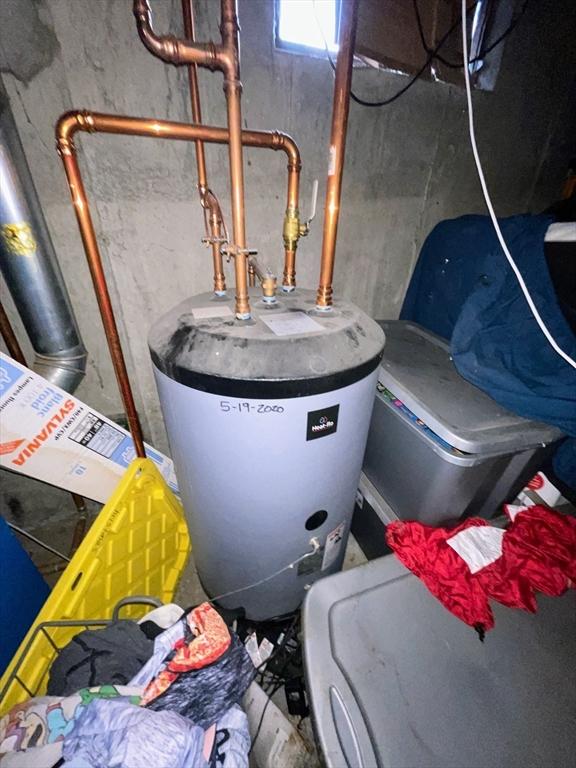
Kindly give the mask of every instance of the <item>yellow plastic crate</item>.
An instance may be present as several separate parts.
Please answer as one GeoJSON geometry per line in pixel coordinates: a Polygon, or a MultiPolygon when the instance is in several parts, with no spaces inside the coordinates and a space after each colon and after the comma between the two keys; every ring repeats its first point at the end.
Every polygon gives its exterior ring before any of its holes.
{"type": "MultiPolygon", "coordinates": [[[[31,696],[45,694],[50,666],[56,654],[82,628],[71,626],[51,628],[50,633],[38,631],[42,623],[64,620],[86,622],[111,618],[115,606],[124,597],[138,595],[156,597],[164,603],[171,602],[190,550],[190,540],[182,506],[168,487],[153,462],[148,459],[137,459],[130,465],[118,486],[100,513],[41,610],[0,681],[0,715],[31,696]]],[[[129,605],[122,616],[135,619],[145,614],[151,608],[141,605],[129,605]]]]}

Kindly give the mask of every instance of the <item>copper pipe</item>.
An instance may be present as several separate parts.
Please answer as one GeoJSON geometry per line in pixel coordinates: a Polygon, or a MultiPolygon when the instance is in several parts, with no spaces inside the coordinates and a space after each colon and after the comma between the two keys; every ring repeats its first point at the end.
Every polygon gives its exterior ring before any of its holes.
{"type": "Polygon", "coordinates": [[[296,248],[291,249],[285,248],[285,260],[282,285],[283,285],[284,290],[290,290],[294,288],[296,284],[295,261],[296,263],[296,248]]]}
{"type": "Polygon", "coordinates": [[[222,234],[222,216],[219,203],[210,190],[206,191],[206,208],[208,212],[208,227],[210,235],[209,239],[212,250],[213,264],[213,272],[214,292],[218,295],[224,295],[226,292],[226,286],[225,275],[223,269],[223,260],[221,250],[221,245],[224,241],[222,234]]]}
{"type": "MultiPolygon", "coordinates": [[[[215,195],[210,189],[208,184],[204,142],[198,138],[195,142],[197,167],[198,187],[201,203],[206,212],[207,235],[212,249],[214,272],[214,292],[222,296],[226,291],[226,286],[222,255],[220,249],[222,233],[222,215],[220,205],[215,195]]],[[[202,116],[199,91],[197,64],[189,64],[187,68],[188,72],[192,122],[198,125],[202,125],[202,116]]],[[[184,31],[185,36],[190,42],[195,42],[195,28],[193,6],[193,0],[182,0],[182,8],[184,31]]]]}
{"type": "MultiPolygon", "coordinates": [[[[195,124],[202,124],[202,119],[197,71],[199,67],[195,62],[187,66],[188,74],[192,119],[195,124]]],[[[195,143],[197,164],[198,184],[201,196],[208,187],[205,154],[203,141],[199,139],[195,143]]],[[[193,0],[182,0],[182,9],[185,37],[192,42],[195,42],[195,29],[193,9],[193,0]]]]}
{"type": "MultiPolygon", "coordinates": [[[[225,128],[202,125],[194,125],[151,118],[139,118],[84,111],[76,111],[63,114],[59,121],[56,130],[58,142],[70,142],[77,131],[130,135],[174,140],[195,141],[199,138],[206,143],[227,144],[229,140],[229,133],[225,128]]],[[[294,261],[300,226],[298,209],[301,162],[299,149],[292,137],[279,131],[254,131],[244,130],[241,134],[242,142],[245,146],[282,151],[286,154],[288,161],[288,174],[287,203],[284,232],[285,256],[284,285],[295,285],[294,261]],[[289,227],[287,237],[287,223],[289,227]]],[[[219,272],[223,275],[221,267],[219,272]]]]}
{"type": "Polygon", "coordinates": [[[133,11],[136,20],[138,32],[141,40],[147,49],[154,55],[166,62],[177,65],[183,63],[204,66],[214,70],[221,68],[219,61],[216,44],[210,42],[206,44],[190,44],[171,35],[157,35],[153,30],[151,22],[151,9],[148,0],[134,0],[133,11]],[[185,53],[186,60],[182,61],[185,53]]]}
{"type": "Polygon", "coordinates": [[[26,366],[26,360],[24,354],[16,337],[9,319],[2,303],[0,301],[0,333],[6,345],[9,354],[14,360],[23,365],[26,366]]]}
{"type": "MultiPolygon", "coordinates": [[[[201,126],[149,119],[77,111],[65,113],[59,120],[56,127],[57,148],[64,165],[76,216],[96,293],[104,327],[125,409],[138,457],[145,457],[142,429],[134,402],[120,340],[85,190],[78,165],[73,139],[77,131],[130,135],[178,140],[194,141],[199,138],[205,142],[224,144],[228,142],[229,135],[226,129],[209,126],[201,126]]],[[[299,152],[290,136],[274,132],[243,131],[241,140],[249,146],[262,147],[285,151],[294,170],[299,170],[299,152]]]]}
{"type": "Polygon", "coordinates": [[[57,147],[64,166],[75,212],[88,262],[109,347],[118,383],[137,455],[142,458],[146,457],[142,428],[134,401],[117,327],[93,224],[83,183],[72,141],[59,136],[57,147]]]}
{"type": "Polygon", "coordinates": [[[332,305],[332,285],[339,214],[348,117],[349,111],[352,70],[358,14],[358,0],[349,0],[341,4],[342,14],[339,39],[339,48],[336,66],[334,89],[329,166],[327,183],[320,277],[316,303],[318,309],[323,310],[330,309],[332,305]]]}
{"type": "Polygon", "coordinates": [[[223,17],[221,29],[223,41],[228,40],[230,51],[230,64],[225,70],[224,90],[226,95],[229,136],[229,153],[233,240],[236,290],[236,316],[240,319],[250,319],[250,311],[247,278],[247,258],[245,224],[245,205],[242,142],[241,99],[242,85],[239,78],[238,26],[235,0],[222,0],[222,11],[223,17]],[[224,18],[227,8],[230,12],[228,19],[224,18]]]}
{"type": "Polygon", "coordinates": [[[140,37],[145,46],[155,55],[167,62],[177,65],[195,64],[222,71],[224,75],[224,89],[226,97],[229,134],[229,155],[232,207],[233,241],[230,252],[234,257],[236,284],[236,314],[239,319],[250,318],[247,278],[247,252],[246,247],[241,115],[241,96],[242,88],[239,71],[239,47],[238,32],[239,28],[235,0],[221,0],[221,44],[208,43],[204,44],[194,43],[167,35],[156,35],[152,27],[150,6],[148,0],[134,0],[134,13],[140,37]]]}

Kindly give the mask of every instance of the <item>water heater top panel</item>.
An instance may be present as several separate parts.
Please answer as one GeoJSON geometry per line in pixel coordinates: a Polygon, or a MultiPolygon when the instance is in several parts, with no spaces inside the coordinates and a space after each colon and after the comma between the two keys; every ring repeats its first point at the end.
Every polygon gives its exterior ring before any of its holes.
{"type": "Polygon", "coordinates": [[[197,389],[223,394],[250,396],[289,397],[293,395],[313,394],[345,386],[368,374],[378,365],[384,345],[384,334],[379,325],[351,303],[339,300],[330,312],[317,312],[314,291],[298,289],[291,293],[279,295],[276,304],[265,304],[257,289],[251,289],[252,320],[240,321],[235,318],[233,296],[218,297],[211,293],[204,293],[185,300],[164,315],[151,329],[148,341],[153,361],[156,367],[172,379],[197,389]]]}

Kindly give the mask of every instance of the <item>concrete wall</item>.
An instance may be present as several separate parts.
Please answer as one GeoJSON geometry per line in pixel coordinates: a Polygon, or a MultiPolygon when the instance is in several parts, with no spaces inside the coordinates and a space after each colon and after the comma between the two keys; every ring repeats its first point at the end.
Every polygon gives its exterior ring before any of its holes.
{"type": "MultiPolygon", "coordinates": [[[[79,395],[108,414],[122,410],[60,162],[54,149],[53,130],[57,117],[66,109],[77,108],[186,120],[189,116],[185,72],[165,65],[147,53],[137,38],[129,0],[3,0],[0,4],[0,48],[3,77],[90,356],[90,369],[79,395]]],[[[468,143],[464,93],[460,88],[437,83],[419,83],[398,101],[382,110],[351,106],[335,289],[377,317],[397,317],[419,247],[432,226],[442,218],[485,210],[468,143]]],[[[192,146],[142,139],[84,136],[79,139],[83,167],[135,391],[148,433],[160,448],[166,447],[146,345],[146,332],[151,321],[188,294],[211,288],[210,257],[200,242],[202,221],[195,190],[195,166],[192,146]]],[[[515,33],[508,39],[496,91],[475,94],[479,143],[495,205],[500,215],[540,209],[557,196],[569,158],[576,154],[575,46],[576,22],[572,0],[541,0],[531,3],[515,33]]],[[[300,144],[304,163],[302,207],[305,211],[313,178],[319,178],[322,202],[326,171],[333,77],[327,61],[274,50],[272,37],[274,5],[272,0],[240,0],[244,123],[249,128],[288,130],[300,144]]],[[[272,152],[246,151],[247,227],[249,245],[280,270],[282,221],[285,190],[284,158],[272,152]]],[[[368,99],[391,95],[407,81],[398,74],[356,70],[353,87],[368,99]]],[[[322,221],[321,211],[312,233],[299,249],[298,274],[300,285],[313,286],[317,280],[322,221]]],[[[220,75],[200,74],[205,122],[224,125],[225,115],[220,75]]],[[[225,148],[208,148],[210,180],[228,212],[228,173],[225,148]]],[[[180,0],[156,0],[154,7],[157,29],[180,31],[180,0]]],[[[217,37],[218,0],[199,0],[197,13],[199,37],[217,37]]]]}

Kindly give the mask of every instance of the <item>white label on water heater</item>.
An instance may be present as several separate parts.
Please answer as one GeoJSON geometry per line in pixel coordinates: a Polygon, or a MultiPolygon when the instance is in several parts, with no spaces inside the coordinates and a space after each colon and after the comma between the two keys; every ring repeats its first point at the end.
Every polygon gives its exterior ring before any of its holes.
{"type": "Polygon", "coordinates": [[[322,571],[328,568],[336,561],[343,543],[345,523],[343,521],[339,526],[329,533],[326,539],[322,564],[322,571]]]}
{"type": "Polygon", "coordinates": [[[280,313],[270,317],[266,317],[260,316],[264,324],[268,326],[276,335],[281,336],[304,334],[323,331],[323,326],[310,317],[304,312],[290,312],[280,313]]]}
{"type": "Polygon", "coordinates": [[[216,304],[211,306],[192,309],[192,314],[195,320],[206,319],[220,317],[230,317],[234,315],[231,309],[228,305],[220,305],[216,304]]]}

